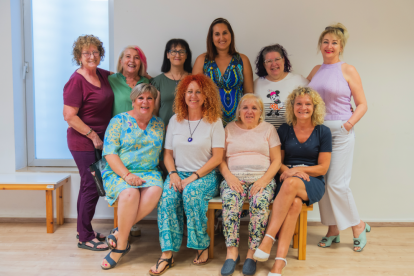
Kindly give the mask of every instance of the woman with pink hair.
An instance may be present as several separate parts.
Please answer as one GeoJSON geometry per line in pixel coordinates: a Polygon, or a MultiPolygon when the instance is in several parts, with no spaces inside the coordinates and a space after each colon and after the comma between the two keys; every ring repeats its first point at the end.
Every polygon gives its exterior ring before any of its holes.
{"type": "Polygon", "coordinates": [[[117,73],[114,74],[108,77],[108,79],[114,94],[114,103],[113,105],[112,118],[118,114],[132,110],[132,103],[130,99],[130,95],[132,88],[141,83],[149,83],[150,78],[147,73],[147,61],[144,52],[137,46],[133,45],[129,45],[122,50],[119,56],[117,67],[117,73]]]}

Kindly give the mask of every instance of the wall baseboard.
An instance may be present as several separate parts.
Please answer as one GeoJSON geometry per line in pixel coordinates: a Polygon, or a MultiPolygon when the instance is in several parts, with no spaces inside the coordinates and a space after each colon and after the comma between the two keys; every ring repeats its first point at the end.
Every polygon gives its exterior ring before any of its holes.
{"type": "MultiPolygon", "coordinates": [[[[22,217],[20,218],[4,217],[0,217],[0,223],[46,223],[46,218],[26,218],[22,217]]],[[[414,227],[414,222],[369,222],[370,226],[377,227],[414,227]]],[[[102,223],[100,224],[109,223],[113,224],[113,219],[93,219],[91,223],[102,223]]],[[[158,222],[153,219],[145,219],[138,223],[141,224],[155,224],[158,222]]],[[[307,226],[325,226],[320,222],[316,222],[308,221],[307,226]]],[[[65,218],[64,221],[66,223],[76,223],[78,219],[72,218],[65,218]]],[[[241,224],[248,224],[248,221],[241,221],[241,224]]]]}

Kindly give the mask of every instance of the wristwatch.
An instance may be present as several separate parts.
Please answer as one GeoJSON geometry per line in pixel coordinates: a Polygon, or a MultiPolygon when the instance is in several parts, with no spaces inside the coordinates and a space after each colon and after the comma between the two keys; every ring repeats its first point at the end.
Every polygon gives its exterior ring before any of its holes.
{"type": "Polygon", "coordinates": [[[174,173],[177,173],[177,171],[170,171],[168,174],[169,176],[174,173]]]}

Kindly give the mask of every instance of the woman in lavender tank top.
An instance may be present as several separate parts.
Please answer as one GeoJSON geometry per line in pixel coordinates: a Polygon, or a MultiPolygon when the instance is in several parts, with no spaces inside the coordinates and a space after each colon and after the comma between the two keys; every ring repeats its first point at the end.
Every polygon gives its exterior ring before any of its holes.
{"type": "Polygon", "coordinates": [[[321,95],[326,105],[325,125],[331,129],[332,136],[332,157],[329,169],[325,177],[326,185],[326,192],[319,204],[322,224],[329,226],[327,234],[319,243],[319,247],[328,247],[334,242],[340,242],[339,231],[352,227],[354,238],[354,251],[361,251],[366,244],[366,232],[370,232],[370,226],[360,220],[356,205],[349,185],[351,178],[355,138],[353,126],[363,117],[367,110],[367,104],[360,77],[355,67],[340,61],[349,34],[343,24],[339,23],[328,27],[320,34],[318,45],[323,57],[323,64],[315,66],[307,78],[310,82],[309,85],[321,95]],[[351,112],[351,97],[353,97],[356,107],[355,112],[351,112]]]}

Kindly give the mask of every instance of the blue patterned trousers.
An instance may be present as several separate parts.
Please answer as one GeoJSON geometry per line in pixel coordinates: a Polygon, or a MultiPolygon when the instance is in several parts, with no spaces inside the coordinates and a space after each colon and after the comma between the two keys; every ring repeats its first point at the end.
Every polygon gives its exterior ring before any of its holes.
{"type": "MultiPolygon", "coordinates": [[[[160,200],[158,204],[158,220],[159,238],[162,252],[169,251],[178,252],[181,246],[183,235],[184,211],[187,219],[187,228],[188,232],[187,243],[187,247],[199,250],[207,248],[210,243],[210,239],[207,233],[207,218],[206,213],[208,209],[208,201],[218,194],[218,177],[217,172],[213,171],[205,176],[187,185],[182,193],[174,191],[173,187],[169,188],[170,180],[169,175],[164,183],[163,192],[160,200]]],[[[177,172],[182,180],[188,177],[193,173],[187,172],[177,172]]]]}

